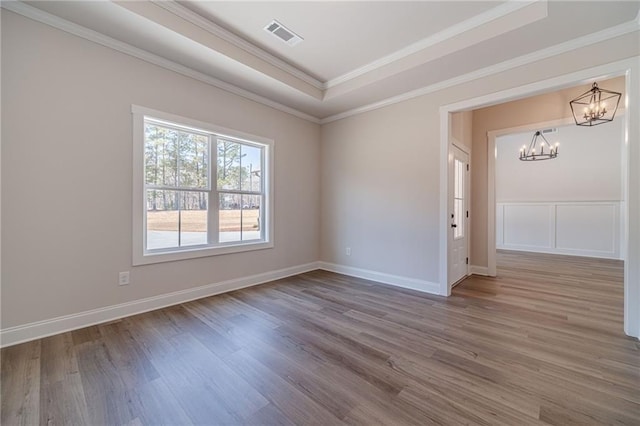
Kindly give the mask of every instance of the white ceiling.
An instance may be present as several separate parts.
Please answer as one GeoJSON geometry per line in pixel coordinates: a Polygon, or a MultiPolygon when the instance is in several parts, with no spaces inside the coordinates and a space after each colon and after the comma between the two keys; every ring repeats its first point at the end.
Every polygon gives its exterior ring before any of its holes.
{"type": "Polygon", "coordinates": [[[640,1],[510,1],[349,2],[277,2],[127,1],[61,2],[57,1],[2,2],[2,7],[255,100],[312,120],[329,120],[406,93],[428,87],[439,87],[450,81],[479,73],[488,68],[553,51],[565,50],[585,42],[593,43],[610,37],[640,30],[640,1]],[[305,39],[291,48],[262,29],[273,19],[277,20],[305,39]]]}
{"type": "Polygon", "coordinates": [[[499,5],[501,1],[361,2],[206,2],[181,1],[184,6],[290,63],[321,81],[328,81],[397,51],[499,5]],[[304,42],[290,47],[262,29],[273,19],[277,20],[303,38],[304,42]]]}

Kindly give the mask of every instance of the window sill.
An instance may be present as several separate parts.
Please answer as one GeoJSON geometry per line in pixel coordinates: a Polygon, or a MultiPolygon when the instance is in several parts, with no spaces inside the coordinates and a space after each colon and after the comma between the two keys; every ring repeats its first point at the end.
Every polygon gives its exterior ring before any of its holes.
{"type": "Polygon", "coordinates": [[[147,252],[143,254],[134,254],[133,259],[133,266],[143,265],[167,262],[200,258],[205,257],[228,254],[245,252],[273,248],[273,242],[249,242],[247,243],[230,244],[221,246],[195,247],[192,249],[184,249],[173,251],[165,251],[147,252]]]}

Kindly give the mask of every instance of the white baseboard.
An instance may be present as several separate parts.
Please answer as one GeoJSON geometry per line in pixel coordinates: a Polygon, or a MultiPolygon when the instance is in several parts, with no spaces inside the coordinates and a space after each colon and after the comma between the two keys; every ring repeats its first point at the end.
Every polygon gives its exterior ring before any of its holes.
{"type": "Polygon", "coordinates": [[[182,303],[260,284],[294,275],[319,269],[319,261],[245,277],[224,281],[194,288],[165,294],[106,307],[31,323],[0,330],[0,347],[5,347],[81,328],[182,303]]]}
{"type": "Polygon", "coordinates": [[[555,254],[584,257],[588,257],[609,259],[624,260],[624,259],[613,251],[608,252],[604,251],[573,249],[530,246],[505,244],[503,245],[497,245],[496,250],[520,251],[538,253],[555,254]]]}
{"type": "Polygon", "coordinates": [[[92,310],[31,323],[0,330],[0,347],[5,347],[118,319],[206,297],[228,292],[319,269],[370,280],[432,294],[439,294],[439,285],[428,281],[324,262],[313,262],[305,264],[250,276],[220,282],[185,290],[174,292],[92,310]]]}
{"type": "Polygon", "coordinates": [[[326,262],[319,262],[318,267],[324,270],[364,279],[375,281],[382,283],[432,294],[439,295],[439,284],[423,280],[379,272],[326,262]]]}
{"type": "Polygon", "coordinates": [[[486,276],[490,276],[488,267],[481,266],[471,265],[470,269],[470,273],[474,275],[486,276]]]}

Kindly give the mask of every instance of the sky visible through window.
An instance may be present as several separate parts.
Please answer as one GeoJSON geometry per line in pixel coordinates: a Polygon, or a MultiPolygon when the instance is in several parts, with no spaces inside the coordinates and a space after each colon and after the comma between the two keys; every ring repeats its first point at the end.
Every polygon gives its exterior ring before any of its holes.
{"type": "Polygon", "coordinates": [[[263,199],[263,178],[262,169],[264,148],[203,133],[176,128],[147,120],[145,124],[145,159],[147,250],[165,249],[239,241],[258,240],[262,239],[261,224],[261,214],[263,199]],[[210,190],[217,190],[217,200],[218,229],[214,234],[210,228],[210,190]],[[215,153],[216,170],[209,171],[209,158],[215,153]],[[216,187],[211,188],[209,182],[210,171],[216,179],[216,187]],[[214,153],[209,152],[210,139],[213,145],[214,153]]]}

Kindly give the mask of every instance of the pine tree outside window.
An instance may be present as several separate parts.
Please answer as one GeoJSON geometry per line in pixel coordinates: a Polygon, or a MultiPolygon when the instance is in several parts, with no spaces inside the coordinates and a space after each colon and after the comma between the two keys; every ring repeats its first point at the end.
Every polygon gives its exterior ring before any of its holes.
{"type": "Polygon", "coordinates": [[[273,141],[196,121],[134,106],[133,111],[134,123],[134,265],[182,259],[272,247],[271,192],[271,155],[273,141]]]}

